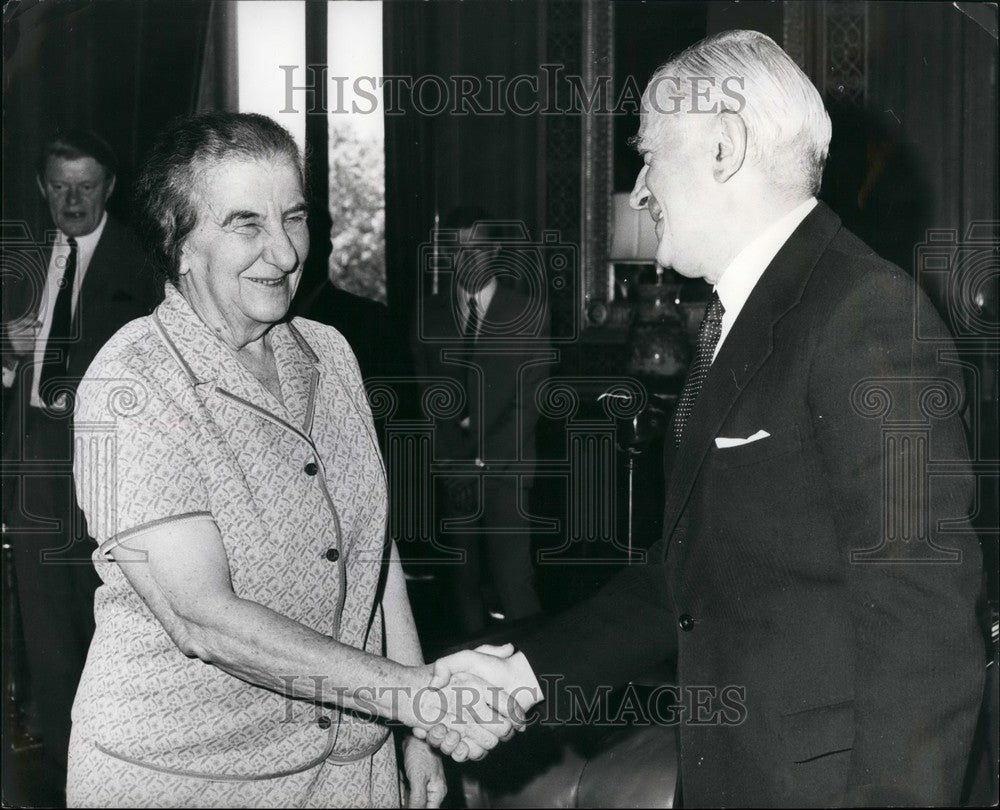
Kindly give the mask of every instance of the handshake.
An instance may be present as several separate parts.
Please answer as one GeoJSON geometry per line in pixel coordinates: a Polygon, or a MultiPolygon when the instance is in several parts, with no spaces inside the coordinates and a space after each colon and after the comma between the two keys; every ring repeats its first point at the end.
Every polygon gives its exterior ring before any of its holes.
{"type": "Polygon", "coordinates": [[[481,759],[501,741],[507,741],[526,727],[526,711],[541,700],[541,692],[536,678],[524,656],[515,652],[511,644],[500,646],[483,645],[473,650],[465,650],[440,659],[430,666],[431,679],[427,689],[421,690],[420,699],[412,708],[415,716],[399,718],[413,729],[414,736],[427,742],[457,762],[481,759]]]}

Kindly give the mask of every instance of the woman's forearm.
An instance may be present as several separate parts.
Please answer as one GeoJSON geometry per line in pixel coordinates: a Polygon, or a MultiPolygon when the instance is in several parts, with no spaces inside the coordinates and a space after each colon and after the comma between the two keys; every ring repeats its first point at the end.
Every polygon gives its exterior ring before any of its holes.
{"type": "Polygon", "coordinates": [[[418,666],[424,663],[423,655],[408,595],[405,578],[395,544],[391,543],[390,556],[382,605],[385,622],[386,656],[394,661],[412,666],[418,666]]]}
{"type": "Polygon", "coordinates": [[[390,609],[402,628],[391,633],[393,653],[414,663],[410,666],[345,645],[257,602],[240,598],[233,591],[228,559],[215,522],[209,520],[165,523],[129,541],[129,549],[119,546],[111,552],[120,563],[136,552],[141,554],[120,568],[181,650],[250,683],[304,699],[328,702],[427,730],[441,723],[487,750],[512,729],[509,718],[497,715],[486,694],[468,676],[460,675],[440,689],[430,689],[431,668],[421,665],[417,643],[397,557],[391,583],[390,609]]]}
{"type": "Polygon", "coordinates": [[[250,683],[306,699],[334,702],[346,708],[358,709],[412,724],[414,718],[406,714],[408,702],[400,699],[401,694],[415,695],[431,681],[429,671],[369,654],[307,627],[259,603],[240,598],[233,591],[226,553],[214,522],[207,520],[201,522],[167,523],[131,541],[128,548],[118,547],[112,551],[123,572],[183,653],[198,658],[250,683]],[[145,564],[135,564],[137,553],[145,564]]]}
{"type": "Polygon", "coordinates": [[[345,708],[375,713],[386,719],[407,721],[410,715],[406,703],[415,700],[430,681],[430,667],[424,667],[418,657],[404,655],[405,661],[378,657],[339,642],[257,603],[233,596],[197,617],[189,616],[184,619],[187,640],[182,651],[248,682],[298,698],[334,703],[345,708]]]}

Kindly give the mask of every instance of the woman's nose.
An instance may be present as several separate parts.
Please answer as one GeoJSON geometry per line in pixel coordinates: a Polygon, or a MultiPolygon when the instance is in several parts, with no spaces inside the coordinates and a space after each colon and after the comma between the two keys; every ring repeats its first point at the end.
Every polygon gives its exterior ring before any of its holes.
{"type": "Polygon", "coordinates": [[[277,267],[287,274],[291,272],[299,265],[300,258],[294,244],[283,227],[279,227],[271,233],[267,246],[265,256],[268,262],[277,267]]]}
{"type": "Polygon", "coordinates": [[[645,181],[649,166],[645,164],[638,175],[630,196],[629,201],[630,207],[636,210],[646,209],[650,194],[646,186],[645,181]]]}

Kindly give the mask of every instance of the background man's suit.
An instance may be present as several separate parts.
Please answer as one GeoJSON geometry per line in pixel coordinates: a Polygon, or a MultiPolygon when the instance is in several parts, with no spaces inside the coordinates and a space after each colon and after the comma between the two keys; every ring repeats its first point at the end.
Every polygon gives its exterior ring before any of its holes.
{"type": "Polygon", "coordinates": [[[456,596],[464,601],[456,607],[468,633],[478,630],[475,614],[482,607],[478,595],[479,538],[484,541],[496,591],[506,618],[518,619],[539,611],[530,554],[530,523],[525,516],[534,474],[536,428],[539,416],[535,399],[536,388],[549,374],[549,366],[538,358],[548,347],[548,314],[545,307],[518,290],[499,282],[488,309],[483,315],[480,336],[473,342],[463,343],[457,300],[449,289],[426,300],[423,316],[423,337],[415,342],[415,366],[423,388],[436,378],[451,378],[467,395],[467,408],[435,422],[435,460],[471,462],[478,458],[484,463],[477,478],[450,480],[436,522],[475,514],[478,506],[480,518],[465,529],[437,537],[443,544],[465,550],[469,555],[465,563],[455,566],[456,596]],[[482,485],[482,498],[467,485],[482,485]],[[469,428],[460,426],[464,416],[468,416],[469,428]],[[481,528],[506,530],[482,533],[481,528]],[[450,362],[442,353],[452,354],[450,362]]]}
{"type": "MultiPolygon", "coordinates": [[[[74,499],[72,475],[72,414],[55,414],[31,406],[32,360],[30,356],[20,366],[4,424],[4,520],[13,547],[19,599],[32,693],[47,753],[65,768],[72,702],[93,631],[93,592],[100,582],[89,558],[95,547],[86,534],[83,517],[74,499]]],[[[68,348],[65,389],[73,392],[98,351],[117,330],[130,320],[148,314],[162,296],[162,286],[147,269],[142,250],[132,233],[109,215],[82,282],[74,315],[74,340],[68,348]]]]}
{"type": "MultiPolygon", "coordinates": [[[[945,804],[957,801],[982,694],[985,653],[974,610],[981,579],[980,544],[968,525],[973,491],[963,424],[946,400],[963,389],[955,366],[938,362],[938,351],[950,345],[945,328],[925,299],[918,308],[912,279],[874,254],[820,203],[785,243],[756,286],[712,364],[678,450],[671,455],[663,540],[649,552],[648,564],[630,568],[594,598],[519,641],[536,675],[565,675],[559,685],[621,684],[658,660],[675,657],[680,687],[744,688],[745,717],[738,723],[680,724],[681,786],[685,806],[785,806],[900,803],[945,804]],[[909,468],[886,428],[929,425],[927,454],[909,468]],[[927,493],[916,490],[917,467],[928,459],[953,461],[956,475],[932,479],[927,493]],[[908,543],[892,542],[867,561],[851,559],[851,553],[875,547],[887,533],[911,535],[908,543]],[[771,437],[742,446],[719,449],[715,437],[748,437],[763,428],[771,437]],[[936,559],[927,538],[958,555],[947,563],[936,559]],[[913,503],[887,483],[899,473],[913,503]],[[926,522],[926,532],[905,523],[912,515],[926,522]],[[939,530],[943,519],[954,519],[953,532],[939,530]]],[[[561,687],[548,700],[568,698],[561,687]]]]}

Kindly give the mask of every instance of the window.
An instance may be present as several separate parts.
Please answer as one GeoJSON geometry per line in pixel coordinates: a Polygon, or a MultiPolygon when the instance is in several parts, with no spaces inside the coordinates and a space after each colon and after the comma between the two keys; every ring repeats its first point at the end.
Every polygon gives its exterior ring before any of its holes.
{"type": "Polygon", "coordinates": [[[379,81],[382,76],[382,2],[329,2],[328,20],[329,197],[329,208],[332,221],[330,275],[335,284],[350,292],[382,302],[386,301],[385,236],[385,173],[384,122],[379,81]]]}
{"type": "Polygon", "coordinates": [[[326,72],[316,68],[309,77],[306,73],[306,3],[301,0],[277,0],[267,3],[240,0],[237,11],[239,110],[270,115],[289,129],[301,147],[305,147],[307,103],[304,90],[297,88],[289,105],[289,83],[296,88],[315,82],[317,92],[325,91],[329,145],[329,211],[332,223],[329,274],[334,284],[350,292],[382,302],[386,301],[384,123],[380,82],[382,75],[382,3],[342,0],[327,3],[326,72]]]}

